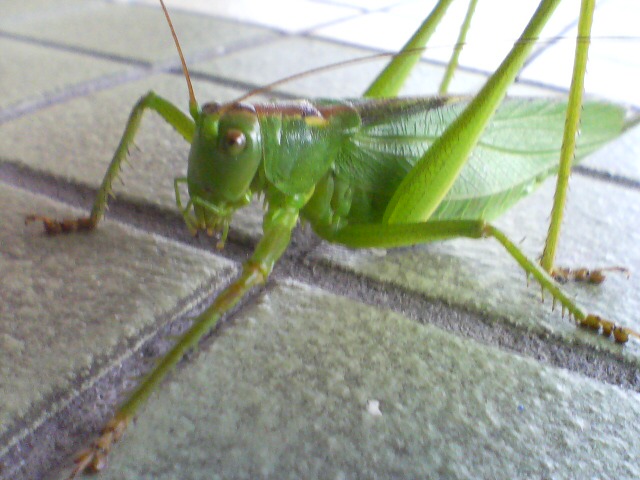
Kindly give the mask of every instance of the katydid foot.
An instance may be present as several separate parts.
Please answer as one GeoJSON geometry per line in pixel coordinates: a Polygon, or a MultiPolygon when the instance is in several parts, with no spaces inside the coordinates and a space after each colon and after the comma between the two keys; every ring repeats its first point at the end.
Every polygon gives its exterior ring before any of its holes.
{"type": "Polygon", "coordinates": [[[29,215],[25,217],[25,224],[40,221],[42,222],[46,233],[50,235],[57,235],[63,233],[86,232],[95,229],[97,221],[91,217],[81,217],[70,219],[57,220],[49,217],[37,215],[29,215]]]}
{"type": "Polygon", "coordinates": [[[92,445],[78,454],[75,459],[76,465],[68,478],[70,480],[83,473],[96,473],[104,469],[107,464],[107,457],[113,444],[119,441],[131,419],[131,416],[119,413],[116,413],[112,419],[106,424],[101,433],[100,437],[93,441],[92,445]]]}
{"type": "Polygon", "coordinates": [[[630,336],[640,339],[640,333],[634,331],[628,328],[620,326],[597,315],[589,314],[582,319],[576,319],[576,323],[581,326],[591,329],[606,337],[610,337],[613,333],[614,340],[618,343],[626,343],[629,339],[630,336]]]}
{"type": "Polygon", "coordinates": [[[580,268],[575,269],[563,267],[553,267],[550,273],[553,278],[558,282],[562,284],[570,282],[581,282],[593,284],[602,284],[606,278],[606,272],[619,272],[629,277],[630,273],[627,268],[619,266],[596,269],[580,268]]]}

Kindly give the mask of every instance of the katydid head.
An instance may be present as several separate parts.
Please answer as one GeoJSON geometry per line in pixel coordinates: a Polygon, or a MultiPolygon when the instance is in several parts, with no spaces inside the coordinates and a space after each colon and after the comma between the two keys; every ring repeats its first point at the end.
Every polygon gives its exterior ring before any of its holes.
{"type": "Polygon", "coordinates": [[[221,231],[221,239],[218,245],[221,247],[226,239],[232,215],[239,208],[249,203],[252,195],[251,183],[255,176],[261,159],[261,137],[257,114],[253,108],[239,103],[223,106],[216,104],[207,104],[201,111],[197,103],[184,56],[168,12],[162,0],[159,0],[164,13],[178,52],[189,93],[189,110],[196,123],[196,128],[192,142],[189,158],[187,180],[190,202],[194,211],[194,218],[186,222],[195,230],[205,230],[210,234],[221,231]]]}
{"type": "Polygon", "coordinates": [[[196,123],[196,129],[189,156],[187,179],[188,190],[193,205],[197,229],[203,229],[209,232],[222,231],[223,243],[234,211],[250,202],[252,194],[251,184],[257,173],[262,157],[262,142],[258,118],[253,107],[241,104],[221,107],[217,104],[207,104],[203,108],[196,123]]]}

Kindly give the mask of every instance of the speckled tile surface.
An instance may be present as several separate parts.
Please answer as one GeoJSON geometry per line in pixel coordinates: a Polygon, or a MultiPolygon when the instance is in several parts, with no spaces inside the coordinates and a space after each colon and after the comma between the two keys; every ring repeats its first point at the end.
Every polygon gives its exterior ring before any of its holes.
{"type": "Polygon", "coordinates": [[[3,400],[0,407],[0,434],[10,442],[25,433],[14,427],[22,422],[41,422],[61,409],[74,394],[85,389],[147,335],[202,298],[203,293],[227,280],[238,269],[233,263],[159,237],[108,222],[93,234],[49,238],[37,228],[24,228],[24,215],[34,211],[46,211],[53,215],[68,216],[79,213],[42,197],[2,184],[1,199],[6,208],[1,213],[0,251],[1,279],[0,335],[1,349],[0,388],[3,400]],[[194,297],[199,288],[205,290],[194,297]]]}
{"type": "MultiPolygon", "coordinates": [[[[317,241],[308,233],[296,235],[288,257],[277,267],[271,280],[179,366],[144,408],[125,439],[115,448],[105,478],[167,479],[254,478],[637,478],[640,341],[622,347],[573,325],[540,301],[539,293],[500,246],[491,241],[458,240],[396,250],[352,250],[317,241]]],[[[188,322],[190,308],[201,309],[237,272],[260,236],[261,209],[257,205],[234,219],[228,249],[216,253],[213,241],[188,237],[175,208],[173,178],[185,174],[188,144],[153,113],[146,114],[106,221],[92,234],[47,239],[36,225],[23,226],[25,214],[72,215],[89,208],[134,103],[150,88],[187,111],[187,94],[170,36],[156,2],[62,1],[10,2],[0,13],[0,179],[0,435],[0,479],[66,478],[75,452],[92,439],[119,399],[188,322]]],[[[260,2],[168,2],[191,69],[198,101],[229,101],[261,85],[307,69],[397,48],[435,1],[296,1],[260,2]]],[[[602,287],[566,286],[582,305],[638,330],[640,248],[638,171],[639,131],[637,127],[586,160],[572,180],[560,256],[562,264],[624,265],[632,276],[612,275],[602,287]]],[[[634,41],[622,42],[624,48],[606,48],[613,24],[619,37],[632,35],[634,0],[598,1],[588,93],[640,107],[631,87],[638,75],[634,41]]],[[[537,1],[528,1],[502,25],[492,26],[496,15],[510,16],[499,0],[482,3],[465,52],[451,90],[472,95],[506,50],[537,1]]],[[[564,36],[557,46],[543,41],[512,95],[558,96],[567,82],[562,73],[579,2],[565,2],[544,34],[564,36]]],[[[265,97],[357,97],[381,67],[379,61],[324,72],[278,87],[265,97]]],[[[497,222],[532,259],[540,253],[554,186],[548,182],[497,222]]],[[[421,96],[435,91],[448,53],[437,47],[428,51],[404,93],[421,96]]],[[[450,47],[464,9],[454,5],[451,19],[436,33],[435,44],[450,47]]]]}
{"type": "Polygon", "coordinates": [[[152,400],[124,445],[113,457],[106,479],[305,478],[569,478],[597,475],[631,478],[640,474],[633,452],[640,448],[639,425],[624,420],[640,413],[639,395],[576,376],[499,350],[450,336],[436,328],[418,325],[402,316],[362,305],[300,284],[279,284],[250,309],[212,345],[205,346],[192,363],[165,385],[162,396],[152,400]]]}

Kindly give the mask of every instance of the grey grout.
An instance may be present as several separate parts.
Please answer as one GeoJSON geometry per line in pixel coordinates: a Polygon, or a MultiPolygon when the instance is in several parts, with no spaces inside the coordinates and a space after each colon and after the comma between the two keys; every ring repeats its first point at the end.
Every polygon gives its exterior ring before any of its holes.
{"type": "Polygon", "coordinates": [[[585,165],[577,165],[572,168],[572,173],[584,176],[589,178],[596,179],[600,181],[636,191],[640,191],[640,180],[635,179],[607,172],[604,172],[585,165]]]}
{"type": "MultiPolygon", "coordinates": [[[[133,58],[103,53],[92,49],[76,48],[54,43],[52,48],[74,53],[78,53],[94,58],[105,59],[133,67],[127,70],[78,83],[66,87],[60,91],[48,94],[43,98],[39,97],[29,98],[10,106],[0,109],[0,125],[7,122],[52,106],[94,93],[137,81],[162,73],[176,73],[182,75],[180,60],[176,57],[168,61],[153,63],[133,58]]],[[[190,64],[225,56],[271,42],[280,39],[262,35],[240,42],[223,50],[214,49],[197,52],[186,55],[186,62],[190,64]]],[[[218,77],[195,73],[193,78],[201,78],[224,85],[258,88],[257,86],[218,77]]],[[[0,36],[27,43],[35,43],[40,46],[51,47],[51,43],[37,39],[10,34],[0,31],[0,36]]]]}
{"type": "Polygon", "coordinates": [[[21,42],[25,44],[48,48],[54,50],[69,53],[79,54],[88,56],[92,58],[104,60],[140,67],[151,67],[152,63],[132,57],[103,52],[90,48],[67,44],[50,40],[45,40],[28,36],[0,30],[0,38],[21,42]]]}

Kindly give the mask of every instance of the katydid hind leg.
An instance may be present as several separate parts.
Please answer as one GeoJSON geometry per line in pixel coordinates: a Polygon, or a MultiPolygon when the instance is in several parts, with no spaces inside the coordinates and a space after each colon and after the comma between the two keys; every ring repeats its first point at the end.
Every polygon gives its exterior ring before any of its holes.
{"type": "Polygon", "coordinates": [[[548,231],[540,263],[544,270],[559,282],[564,283],[571,281],[598,284],[604,281],[608,272],[620,272],[628,276],[629,272],[626,268],[617,266],[594,269],[581,267],[577,268],[562,267],[555,265],[555,258],[560,236],[561,228],[568,190],[568,186],[572,163],[575,156],[576,141],[580,124],[588,53],[591,35],[591,29],[595,7],[595,0],[582,0],[579,18],[573,69],[567,109],[566,119],[553,204],[548,231]]]}
{"type": "Polygon", "coordinates": [[[585,311],[561,289],[557,282],[536,262],[531,260],[500,230],[481,220],[435,221],[427,222],[383,225],[375,224],[367,224],[347,226],[340,230],[328,240],[343,244],[353,248],[392,248],[462,237],[476,239],[492,237],[502,245],[526,273],[527,277],[531,276],[538,282],[542,289],[550,293],[554,300],[562,306],[562,311],[567,311],[577,324],[591,328],[608,337],[613,334],[616,342],[625,343],[631,335],[640,338],[638,333],[599,316],[585,311]]]}
{"type": "Polygon", "coordinates": [[[431,12],[415,33],[403,47],[397,56],[395,56],[371,84],[363,95],[366,98],[379,98],[392,97],[396,96],[406,81],[412,70],[418,62],[426,44],[445,14],[452,0],[439,0],[431,12]]]}
{"type": "Polygon", "coordinates": [[[558,5],[558,0],[543,0],[520,37],[502,63],[464,110],[433,143],[403,179],[386,207],[383,218],[384,223],[417,223],[427,221],[440,204],[455,182],[485,129],[504,98],[508,89],[521,69],[542,29],[558,5]]]}
{"type": "Polygon", "coordinates": [[[190,328],[180,336],[171,349],[163,355],[154,367],[119,406],[111,419],[107,422],[100,435],[90,446],[79,454],[76,459],[76,466],[69,478],[73,478],[84,472],[96,472],[106,468],[107,457],[113,445],[121,438],[130,422],[141,407],[158,387],[168,373],[172,371],[188,351],[197,347],[201,339],[215,328],[222,316],[237,305],[251,289],[265,283],[275,264],[285,251],[289,244],[292,232],[298,221],[300,210],[309,197],[304,195],[288,196],[276,194],[271,200],[263,221],[263,235],[257,245],[251,258],[244,263],[242,272],[239,277],[223,290],[206,310],[193,320],[190,328]]]}
{"type": "Polygon", "coordinates": [[[576,44],[573,71],[566,116],[565,127],[559,162],[559,168],[550,223],[542,257],[540,263],[545,270],[552,274],[555,257],[565,205],[572,160],[574,156],[577,130],[579,125],[589,42],[585,40],[590,38],[593,13],[595,6],[594,0],[583,0],[580,13],[578,36],[576,40],[576,44]]]}
{"type": "Polygon", "coordinates": [[[194,121],[169,101],[157,95],[153,92],[149,92],[138,101],[132,110],[117,148],[96,195],[90,216],[68,219],[58,220],[42,215],[28,215],[25,219],[25,223],[39,221],[43,223],[46,233],[52,235],[82,231],[89,231],[94,229],[102,218],[107,207],[109,196],[113,195],[112,186],[114,181],[121,171],[122,163],[127,157],[131,146],[132,146],[144,112],[149,109],[155,111],[181,135],[187,142],[191,142],[195,128],[194,121]]]}
{"type": "Polygon", "coordinates": [[[495,238],[526,272],[527,276],[533,276],[543,289],[549,292],[555,300],[560,303],[568,312],[578,325],[590,328],[607,337],[613,335],[616,342],[623,343],[627,342],[630,336],[640,338],[640,333],[619,325],[598,315],[586,312],[564,293],[554,278],[550,275],[537,263],[531,260],[501,231],[490,224],[486,224],[484,231],[485,236],[495,238]]]}
{"type": "Polygon", "coordinates": [[[438,95],[446,95],[448,92],[449,85],[458,66],[459,56],[466,41],[466,37],[473,17],[478,0],[470,0],[464,20],[460,28],[459,34],[456,43],[442,79],[438,91],[438,95]]]}

